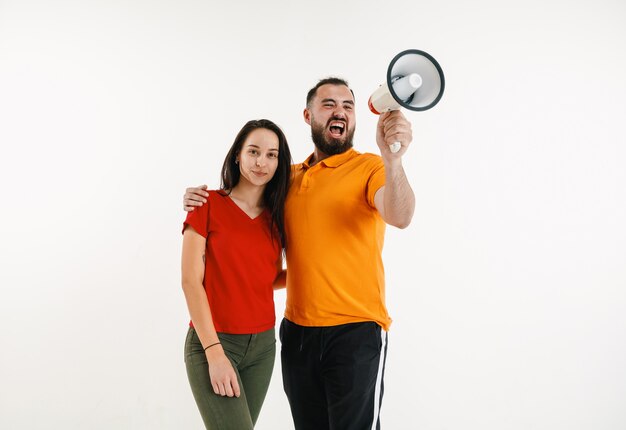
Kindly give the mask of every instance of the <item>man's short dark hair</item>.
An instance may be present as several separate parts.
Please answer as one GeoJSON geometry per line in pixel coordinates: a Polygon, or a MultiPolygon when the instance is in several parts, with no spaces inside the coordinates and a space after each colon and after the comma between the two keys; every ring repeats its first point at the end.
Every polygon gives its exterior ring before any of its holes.
{"type": "Polygon", "coordinates": [[[353,98],[355,93],[351,90],[347,81],[341,78],[335,77],[329,77],[320,80],[313,88],[311,88],[307,94],[306,103],[307,108],[309,107],[310,103],[315,96],[318,88],[322,86],[327,84],[334,85],[342,85],[347,87],[351,91],[353,98]]]}

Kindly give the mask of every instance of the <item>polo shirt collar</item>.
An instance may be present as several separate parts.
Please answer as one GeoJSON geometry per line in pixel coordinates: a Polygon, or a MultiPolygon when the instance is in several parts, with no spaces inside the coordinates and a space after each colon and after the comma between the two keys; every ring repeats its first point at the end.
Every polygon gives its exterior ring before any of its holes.
{"type": "MultiPolygon", "coordinates": [[[[334,155],[326,158],[319,163],[326,165],[324,166],[328,167],[338,167],[353,158],[359,154],[359,153],[352,148],[343,153],[334,155]]],[[[311,168],[310,163],[315,153],[312,153],[302,164],[302,169],[307,169],[311,168]]]]}

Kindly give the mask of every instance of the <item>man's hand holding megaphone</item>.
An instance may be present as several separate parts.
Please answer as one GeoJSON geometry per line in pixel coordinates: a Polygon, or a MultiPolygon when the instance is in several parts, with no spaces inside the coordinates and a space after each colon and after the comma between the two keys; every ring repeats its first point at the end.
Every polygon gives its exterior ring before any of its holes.
{"type": "Polygon", "coordinates": [[[376,138],[377,144],[381,152],[381,155],[386,163],[395,160],[399,160],[406,151],[412,140],[412,128],[411,124],[400,110],[392,110],[381,114],[378,119],[376,138]],[[398,143],[402,146],[394,153],[392,149],[393,145],[398,143]]]}

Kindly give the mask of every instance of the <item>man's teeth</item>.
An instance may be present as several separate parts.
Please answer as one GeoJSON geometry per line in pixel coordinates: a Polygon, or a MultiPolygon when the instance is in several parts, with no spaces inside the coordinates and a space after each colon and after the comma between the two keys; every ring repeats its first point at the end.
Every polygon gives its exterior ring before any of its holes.
{"type": "Polygon", "coordinates": [[[331,132],[337,133],[341,134],[343,131],[345,127],[346,126],[342,123],[331,123],[329,129],[330,127],[331,132]]]}

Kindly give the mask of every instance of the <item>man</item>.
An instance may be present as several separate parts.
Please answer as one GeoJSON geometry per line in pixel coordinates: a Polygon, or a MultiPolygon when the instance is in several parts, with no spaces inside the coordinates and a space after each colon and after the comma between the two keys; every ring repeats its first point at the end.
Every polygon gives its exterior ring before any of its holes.
{"type": "MultiPolygon", "coordinates": [[[[400,111],[382,114],[378,120],[376,140],[382,155],[362,154],[352,149],[355,127],[354,96],[346,81],[335,77],[322,80],[308,92],[304,120],[310,127],[315,149],[305,162],[294,166],[292,183],[285,206],[287,277],[287,295],[285,316],[280,329],[283,382],[297,430],[339,429],[343,430],[380,429],[379,410],[383,393],[383,379],[388,330],[391,320],[386,309],[382,251],[385,223],[401,228],[408,226],[414,213],[415,199],[403,169],[402,158],[412,140],[411,125],[400,111]],[[401,149],[393,154],[388,147],[396,141],[401,142],[401,149]]],[[[202,189],[190,187],[185,195],[185,210],[201,204],[202,189]]]]}

